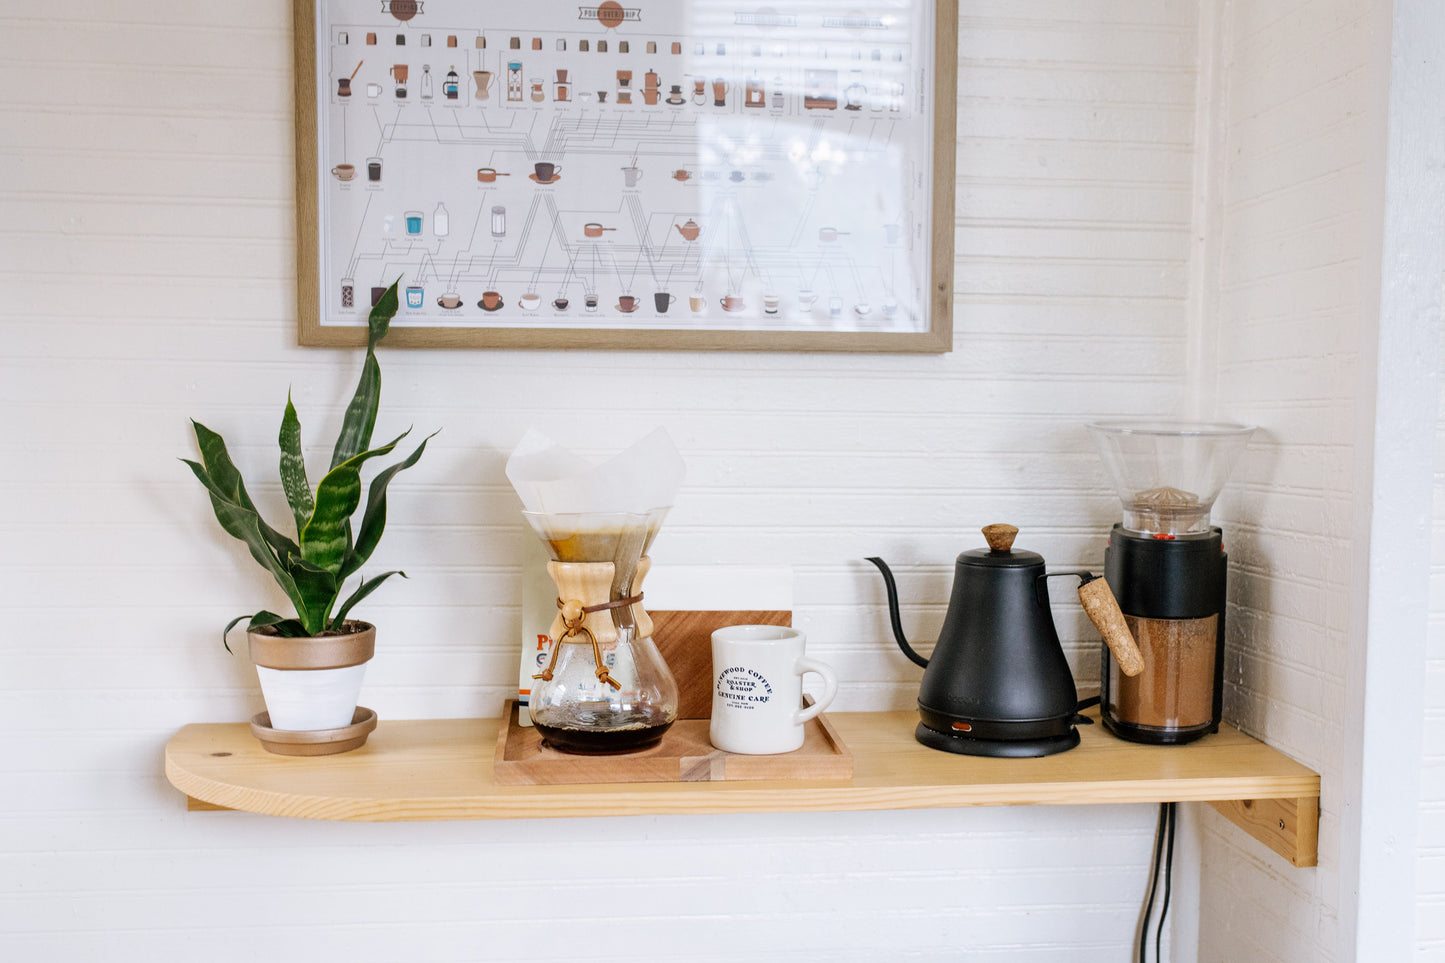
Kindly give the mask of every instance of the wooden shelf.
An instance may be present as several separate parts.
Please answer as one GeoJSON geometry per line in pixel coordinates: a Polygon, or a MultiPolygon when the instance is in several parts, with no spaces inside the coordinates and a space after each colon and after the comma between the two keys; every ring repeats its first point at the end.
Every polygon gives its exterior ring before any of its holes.
{"type": "Polygon", "coordinates": [[[164,769],[170,782],[189,797],[191,809],[235,809],[270,815],[334,820],[387,821],[754,812],[847,811],[1014,805],[1068,805],[1178,801],[1205,801],[1296,866],[1315,866],[1320,778],[1317,773],[1230,727],[1185,746],[1157,747],[1122,742],[1096,724],[1082,726],[1079,748],[1041,759],[1009,760],[973,758],[929,750],[913,740],[916,712],[829,713],[827,717],[855,756],[852,780],[808,781],[640,783],[504,787],[493,784],[493,763],[500,719],[382,721],[364,748],[336,756],[286,757],[266,753],[244,724],[192,724],[180,730],[167,744],[164,769]]]}

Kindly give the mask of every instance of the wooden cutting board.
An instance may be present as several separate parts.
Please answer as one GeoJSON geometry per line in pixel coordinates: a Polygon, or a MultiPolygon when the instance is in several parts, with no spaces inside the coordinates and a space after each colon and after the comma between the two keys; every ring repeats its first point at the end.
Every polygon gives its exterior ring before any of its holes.
{"type": "Polygon", "coordinates": [[[679,719],[711,719],[711,634],[716,629],[733,625],[753,624],[791,626],[791,611],[732,610],[728,611],[648,611],[654,626],[653,639],[679,686],[679,719]]]}

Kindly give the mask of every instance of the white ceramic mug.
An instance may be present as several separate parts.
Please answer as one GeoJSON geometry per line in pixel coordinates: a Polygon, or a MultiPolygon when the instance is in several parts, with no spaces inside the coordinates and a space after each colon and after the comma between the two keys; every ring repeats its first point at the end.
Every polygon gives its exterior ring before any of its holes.
{"type": "Polygon", "coordinates": [[[739,625],[721,628],[712,633],[712,709],[709,740],[717,749],[738,754],[770,754],[794,751],[804,744],[804,724],[824,711],[837,693],[837,678],[830,666],[804,656],[805,634],[790,627],[762,625],[739,625]],[[819,674],[824,680],[824,691],[810,708],[801,709],[802,677],[807,671],[819,674]]]}

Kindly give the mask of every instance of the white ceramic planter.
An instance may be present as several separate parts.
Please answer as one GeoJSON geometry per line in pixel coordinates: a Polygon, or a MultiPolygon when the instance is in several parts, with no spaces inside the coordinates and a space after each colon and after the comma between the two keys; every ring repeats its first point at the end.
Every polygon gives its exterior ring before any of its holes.
{"type": "Polygon", "coordinates": [[[284,731],[320,730],[341,728],[351,725],[367,663],[352,666],[328,669],[290,670],[256,666],[272,729],[284,731]]]}
{"type": "Polygon", "coordinates": [[[375,627],[365,622],[348,622],[349,634],[311,638],[283,638],[266,630],[248,633],[250,655],[256,666],[272,729],[283,731],[332,730],[351,726],[366,666],[374,653],[375,627]]]}

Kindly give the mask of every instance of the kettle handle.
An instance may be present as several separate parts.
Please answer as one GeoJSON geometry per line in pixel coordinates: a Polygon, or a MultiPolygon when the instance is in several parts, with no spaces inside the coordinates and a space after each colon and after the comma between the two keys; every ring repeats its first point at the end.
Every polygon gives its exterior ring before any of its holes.
{"type": "Polygon", "coordinates": [[[888,599],[891,627],[898,645],[905,655],[920,667],[927,668],[928,660],[919,655],[906,640],[901,623],[896,585],[890,569],[880,557],[868,557],[867,561],[873,563],[880,571],[884,579],[888,599]]]}
{"type": "Polygon", "coordinates": [[[1080,576],[1079,598],[1087,615],[1100,632],[1124,675],[1130,677],[1138,676],[1144,669],[1144,661],[1117,601],[1104,577],[1085,574],[1080,576]]]}

